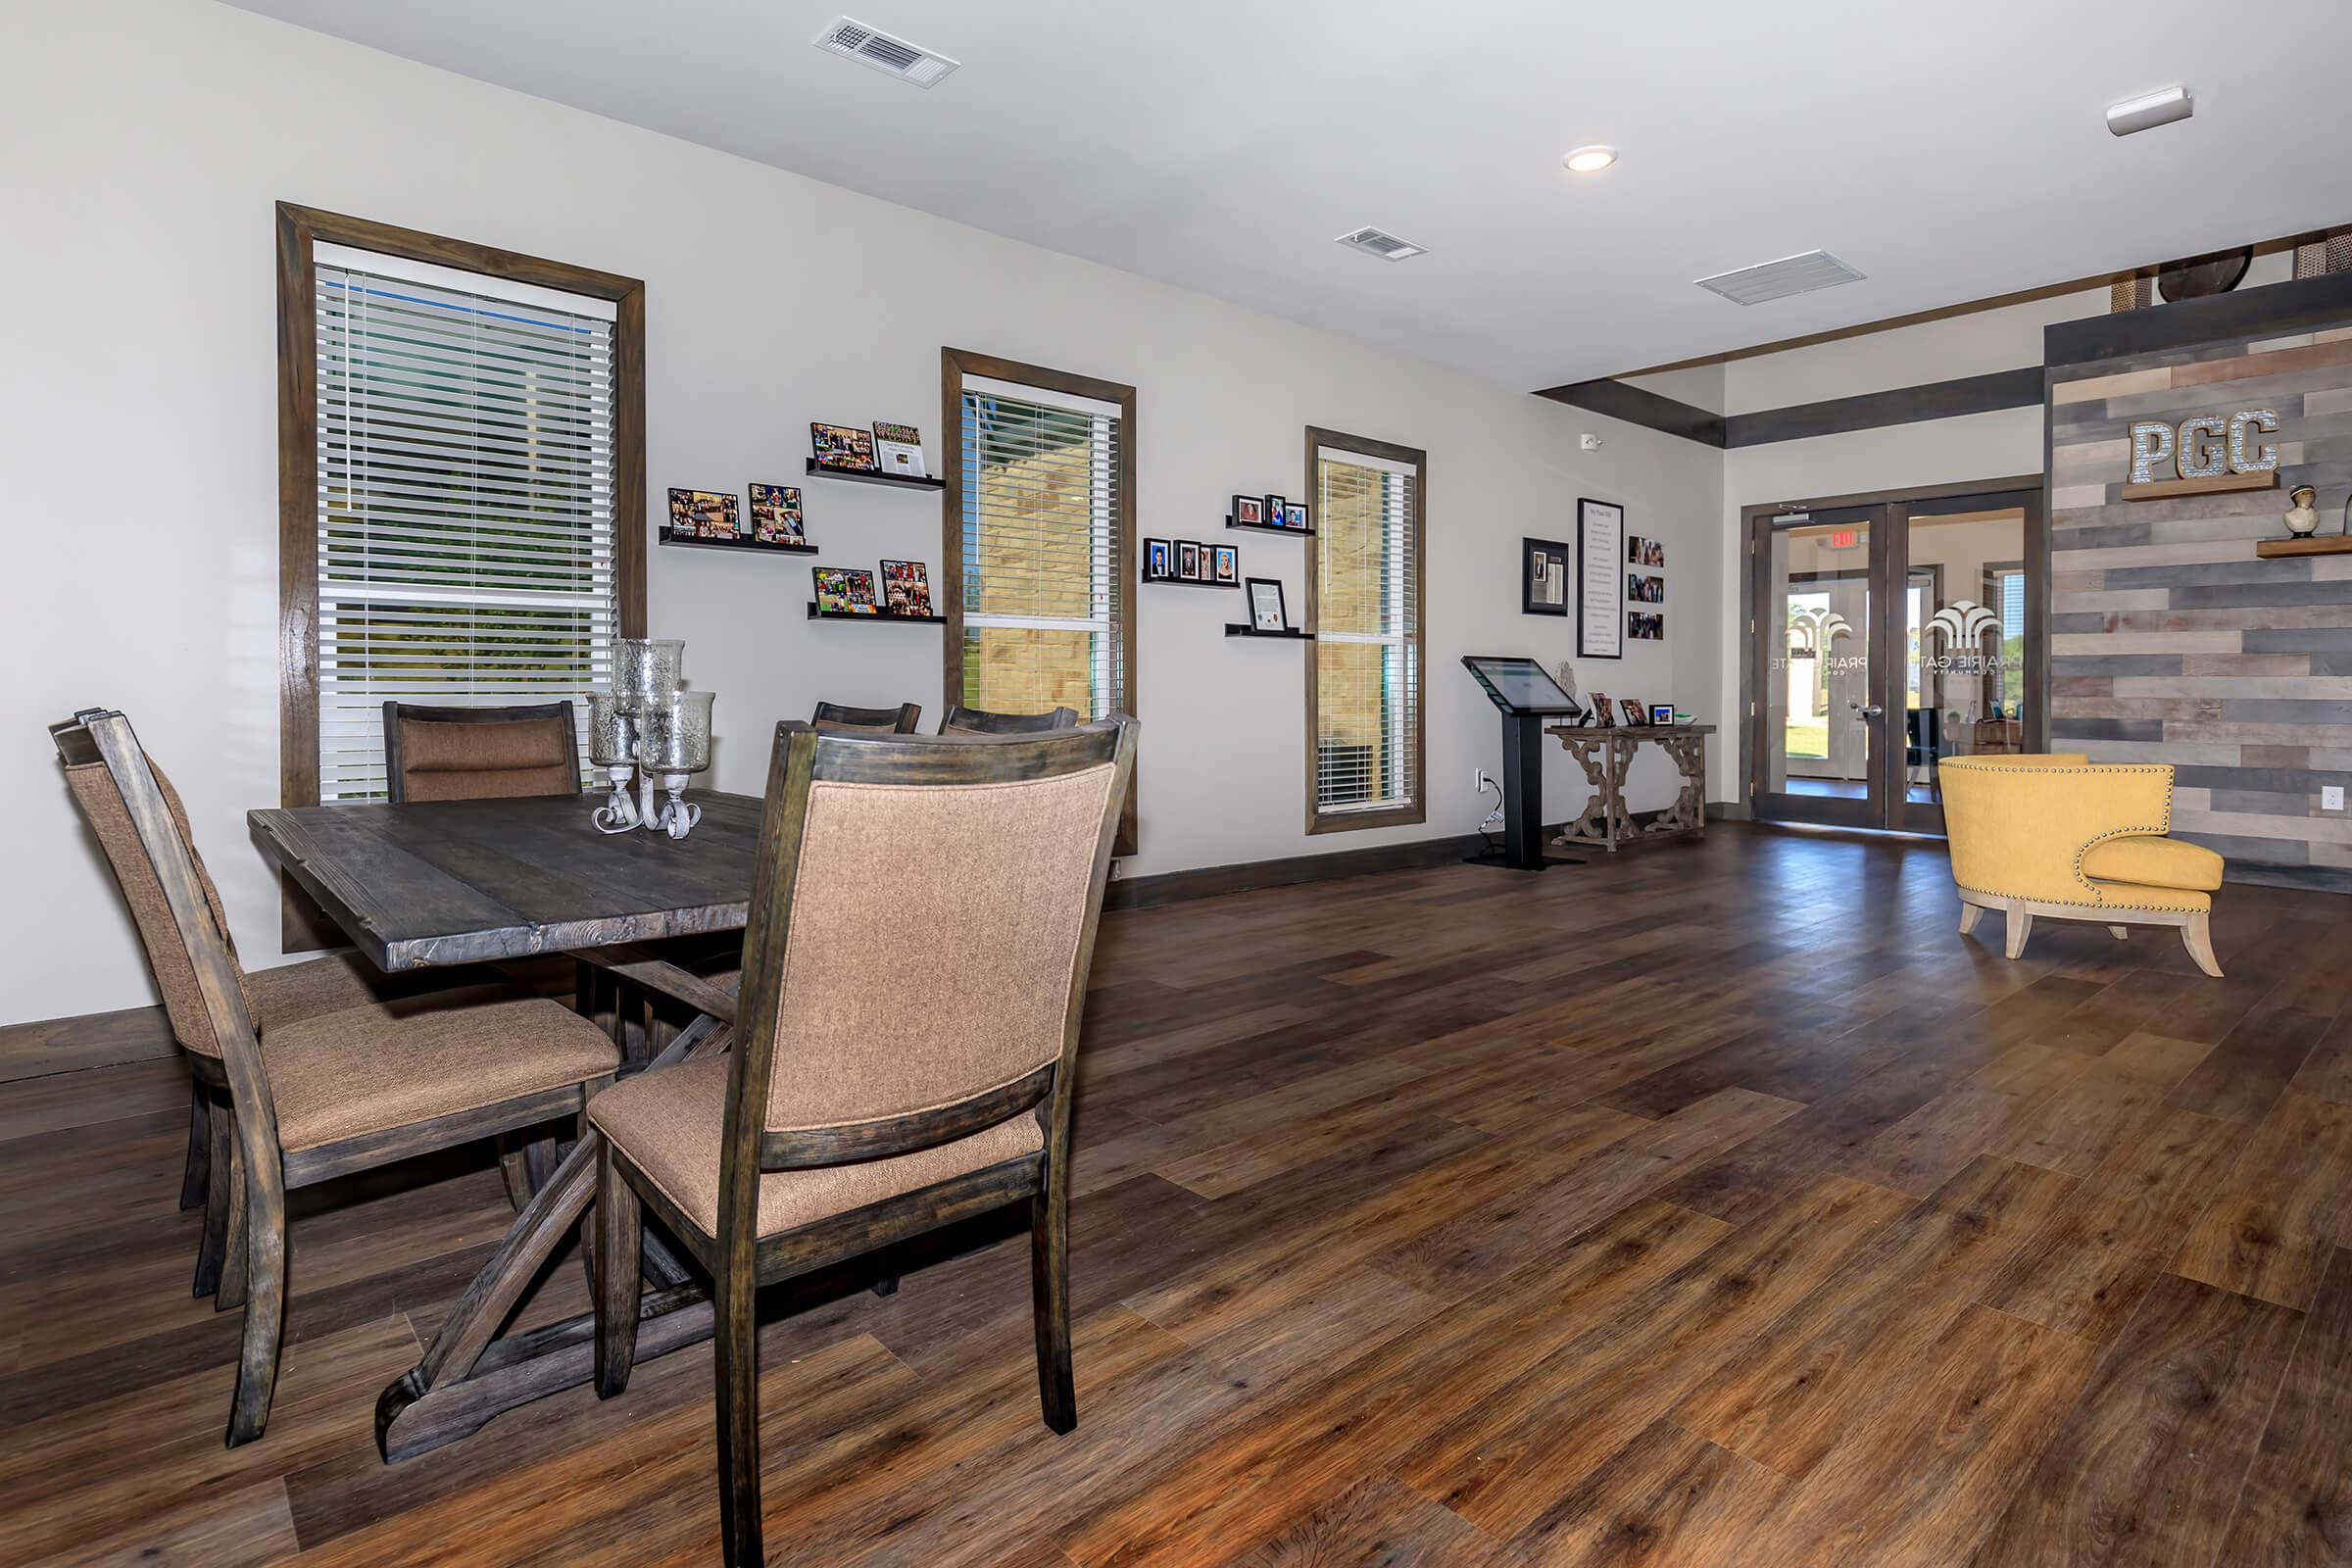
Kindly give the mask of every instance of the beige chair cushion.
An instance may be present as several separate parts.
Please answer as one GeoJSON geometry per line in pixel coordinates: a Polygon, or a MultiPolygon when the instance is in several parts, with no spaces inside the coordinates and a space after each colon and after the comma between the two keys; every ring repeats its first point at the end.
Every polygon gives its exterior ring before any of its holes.
{"type": "Polygon", "coordinates": [[[477,722],[448,722],[404,717],[400,719],[400,759],[404,800],[411,803],[575,794],[579,787],[577,760],[566,752],[564,721],[556,717],[477,722]]]}
{"type": "Polygon", "coordinates": [[[388,988],[380,970],[355,953],[343,953],[244,973],[244,987],[258,1026],[264,1031],[331,1012],[371,1005],[383,1000],[388,988]]]}
{"type": "Polygon", "coordinates": [[[2107,882],[2138,884],[2159,888],[2216,891],[2222,886],[2225,865],[2222,856],[2203,846],[2168,838],[2135,835],[2110,839],[2090,846],[2082,856],[2081,868],[2085,877],[2107,882]]]}
{"type": "MultiPolygon", "coordinates": [[[[717,1233],[719,1175],[727,1095],[728,1057],[713,1053],[673,1066],[650,1070],[599,1094],[589,1107],[593,1122],[682,1213],[710,1236],[717,1233]]],[[[1034,1115],[1026,1111],[975,1135],[906,1154],[850,1164],[767,1173],[760,1178],[757,1227],[761,1236],[777,1234],[1043,1150],[1042,1131],[1034,1115]]]]}
{"type": "Polygon", "coordinates": [[[266,1029],[263,1046],[283,1150],[293,1152],[423,1121],[616,1072],[618,1054],[602,1030],[558,1003],[544,998],[515,998],[494,987],[432,993],[318,1015],[266,1029]]]}

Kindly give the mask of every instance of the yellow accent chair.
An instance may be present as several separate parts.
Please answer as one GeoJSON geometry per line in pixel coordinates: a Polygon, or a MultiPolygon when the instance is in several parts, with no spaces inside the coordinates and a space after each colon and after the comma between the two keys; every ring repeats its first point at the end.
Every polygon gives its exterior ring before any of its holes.
{"type": "Polygon", "coordinates": [[[1962,905],[1960,931],[1971,933],[1986,908],[2006,911],[2008,958],[2022,956],[2034,916],[2104,923],[2119,940],[2134,924],[2178,927],[2189,955],[2207,975],[2222,977],[2208,934],[2212,893],[2223,884],[2224,859],[2212,850],[2169,838],[2174,769],[2164,764],[2095,764],[2080,754],[1962,756],[1938,763],[1953,874],[1962,905]]]}

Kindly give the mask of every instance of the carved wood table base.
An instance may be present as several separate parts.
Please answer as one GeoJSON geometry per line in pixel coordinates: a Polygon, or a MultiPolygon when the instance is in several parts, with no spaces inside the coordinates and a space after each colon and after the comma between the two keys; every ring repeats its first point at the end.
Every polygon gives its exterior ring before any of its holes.
{"type": "Polygon", "coordinates": [[[1705,829],[1705,737],[1715,732],[1713,725],[1629,726],[1582,728],[1562,725],[1548,729],[1582,769],[1592,790],[1584,811],[1552,840],[1559,845],[1599,845],[1614,854],[1620,842],[1648,834],[1670,833],[1703,836],[1705,829]],[[1625,804],[1625,783],[1641,741],[1654,741],[1676,765],[1682,779],[1676,802],[1645,827],[1636,824],[1625,804]]]}

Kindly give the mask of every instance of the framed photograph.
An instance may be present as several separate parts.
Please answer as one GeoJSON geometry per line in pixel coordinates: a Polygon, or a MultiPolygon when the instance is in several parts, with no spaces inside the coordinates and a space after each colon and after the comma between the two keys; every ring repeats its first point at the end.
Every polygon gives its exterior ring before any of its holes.
{"type": "Polygon", "coordinates": [[[1238,548],[1233,546],[1215,546],[1213,550],[1213,581],[1220,583],[1238,583],[1238,548]]]}
{"type": "Polygon", "coordinates": [[[1287,528],[1302,532],[1311,531],[1309,508],[1305,502],[1288,502],[1284,505],[1281,525],[1287,528]]]}
{"type": "Polygon", "coordinates": [[[1202,547],[1197,542],[1188,540],[1178,543],[1178,575],[1181,581],[1205,581],[1201,560],[1202,547]]]}
{"type": "Polygon", "coordinates": [[[1143,542],[1144,558],[1143,579],[1148,582],[1174,580],[1173,547],[1167,539],[1145,538],[1143,542]]]}
{"type": "Polygon", "coordinates": [[[879,472],[872,432],[866,429],[811,421],[812,458],[818,466],[846,471],[879,472]]]}
{"type": "Polygon", "coordinates": [[[732,540],[738,537],[738,499],[735,494],[672,488],[668,492],[668,532],[679,537],[732,540]]]}
{"type": "Polygon", "coordinates": [[[1642,612],[1629,612],[1627,615],[1627,633],[1634,640],[1663,640],[1663,618],[1661,613],[1642,612]]]}
{"type": "Polygon", "coordinates": [[[1269,494],[1264,497],[1264,519],[1267,525],[1277,527],[1287,526],[1286,501],[1281,495],[1269,494]]]}
{"type": "Polygon", "coordinates": [[[1628,565],[1662,568],[1666,565],[1662,541],[1637,536],[1628,536],[1626,557],[1628,565]]]}
{"type": "Polygon", "coordinates": [[[1523,536],[1522,547],[1522,613],[1566,616],[1569,612],[1569,548],[1561,542],[1523,536]]]}
{"type": "Polygon", "coordinates": [[[1627,598],[1630,603],[1652,604],[1663,602],[1665,585],[1662,578],[1654,575],[1628,572],[1626,586],[1627,598]]]}
{"type": "Polygon", "coordinates": [[[1595,724],[1599,727],[1616,727],[1615,713],[1610,701],[1605,694],[1595,691],[1591,696],[1595,724]]]}
{"type": "Polygon", "coordinates": [[[1670,727],[1676,723],[1676,711],[1672,704],[1650,704],[1649,709],[1649,721],[1651,725],[1661,727],[1670,727]]]}
{"type": "Polygon", "coordinates": [[[1277,579],[1250,578],[1246,582],[1253,629],[1260,631],[1281,631],[1290,629],[1282,583],[1277,579]]]}
{"type": "Polygon", "coordinates": [[[872,427],[875,458],[881,471],[901,477],[927,477],[922,450],[919,429],[915,426],[877,420],[872,427]]]}
{"type": "Polygon", "coordinates": [[[797,487],[753,483],[749,487],[751,519],[755,539],[760,542],[806,544],[801,492],[797,487]]]}
{"type": "Polygon", "coordinates": [[[874,574],[862,568],[813,566],[812,571],[815,595],[820,611],[868,614],[876,612],[874,574]]]}
{"type": "Polygon", "coordinates": [[[1642,727],[1648,720],[1643,705],[1637,700],[1620,698],[1619,703],[1620,709],[1624,715],[1626,724],[1630,727],[1642,727]]]}
{"type": "MultiPolygon", "coordinates": [[[[1264,510],[1263,500],[1259,497],[1236,494],[1232,500],[1232,519],[1236,524],[1267,525],[1268,521],[1264,510]]],[[[1273,525],[1280,525],[1277,517],[1273,525]]]]}
{"type": "Polygon", "coordinates": [[[927,617],[935,614],[925,563],[884,560],[880,564],[884,613],[927,617]]]}
{"type": "Polygon", "coordinates": [[[1625,550],[1623,508],[1613,503],[1582,498],[1577,503],[1579,560],[1578,584],[1578,657],[1621,659],[1626,626],[1618,563],[1625,550]]]}

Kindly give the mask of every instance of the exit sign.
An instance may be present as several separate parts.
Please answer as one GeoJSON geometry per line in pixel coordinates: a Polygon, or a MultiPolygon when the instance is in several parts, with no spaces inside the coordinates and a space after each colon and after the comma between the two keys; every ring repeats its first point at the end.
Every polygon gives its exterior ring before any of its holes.
{"type": "Polygon", "coordinates": [[[1857,528],[1834,529],[1830,536],[1830,548],[1840,550],[1854,548],[1859,542],[1859,534],[1857,528]]]}

